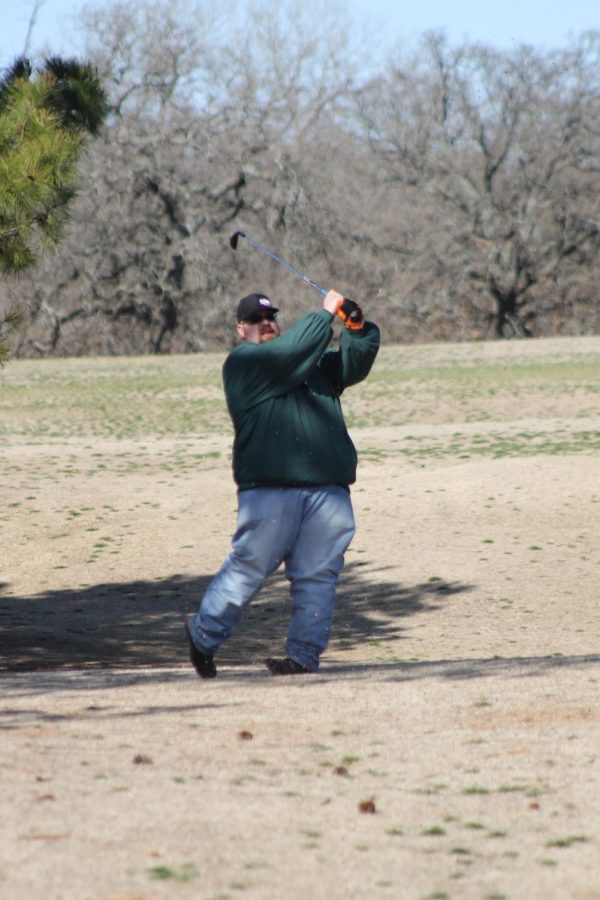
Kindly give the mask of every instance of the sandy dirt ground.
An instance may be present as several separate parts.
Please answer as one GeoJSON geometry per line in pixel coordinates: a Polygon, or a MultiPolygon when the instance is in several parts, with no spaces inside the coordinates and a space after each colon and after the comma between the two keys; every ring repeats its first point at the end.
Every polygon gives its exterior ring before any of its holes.
{"type": "MultiPolygon", "coordinates": [[[[496,898],[600,899],[600,466],[597,452],[546,452],[498,456],[440,453],[422,459],[395,452],[409,426],[380,424],[352,430],[363,461],[353,494],[358,530],[340,584],[333,640],[318,675],[276,680],[262,667],[265,656],[281,654],[289,611],[286,583],[274,575],[219,658],[216,681],[201,683],[188,663],[181,622],[227,553],[236,513],[226,433],[199,437],[206,463],[165,473],[164,459],[182,453],[177,437],[144,441],[144,466],[124,465],[142,451],[137,439],[50,437],[43,443],[14,434],[1,444],[6,483],[1,496],[0,702],[0,896],[5,900],[125,900],[260,898],[496,898]]],[[[589,395],[567,398],[557,393],[540,415],[539,397],[500,409],[486,422],[461,419],[460,432],[480,441],[496,434],[599,432],[600,416],[589,395]]],[[[414,420],[409,432],[442,446],[457,427],[425,416],[414,420]]],[[[600,338],[584,345],[598,355],[600,338]]]]}

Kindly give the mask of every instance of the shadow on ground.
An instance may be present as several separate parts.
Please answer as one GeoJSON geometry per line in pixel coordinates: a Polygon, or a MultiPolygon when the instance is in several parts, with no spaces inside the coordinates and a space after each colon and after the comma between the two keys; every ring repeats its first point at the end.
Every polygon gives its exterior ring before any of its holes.
{"type": "MultiPolygon", "coordinates": [[[[0,596],[0,671],[26,671],[73,668],[120,668],[179,665],[188,662],[182,622],[185,612],[194,611],[210,578],[187,578],[177,575],[163,580],[96,585],[74,590],[58,590],[27,597],[0,596]]],[[[376,569],[355,561],[347,565],[340,582],[334,631],[336,650],[348,649],[365,640],[385,642],[402,638],[403,620],[412,615],[433,612],[452,600],[453,596],[473,590],[473,586],[442,581],[406,586],[386,577],[386,569],[376,569]]],[[[282,651],[291,610],[287,580],[278,572],[268,582],[248,610],[237,633],[220,651],[219,660],[224,663],[248,663],[282,651]]]]}
{"type": "MultiPolygon", "coordinates": [[[[0,708],[0,730],[59,723],[65,721],[93,721],[99,724],[119,720],[148,717],[156,715],[180,717],[213,709],[242,708],[252,703],[244,688],[254,684],[268,690],[281,684],[281,679],[273,679],[264,666],[254,665],[231,665],[221,668],[216,681],[200,682],[190,666],[173,668],[89,669],[59,669],[30,672],[5,673],[2,679],[3,704],[0,708]],[[126,694],[130,688],[155,687],[159,689],[176,684],[190,689],[200,702],[179,704],[174,696],[164,703],[142,703],[137,692],[126,694]],[[47,705],[41,698],[54,692],[76,696],[82,691],[85,698],[81,704],[59,709],[47,705]],[[125,690],[126,696],[118,699],[114,696],[106,703],[105,691],[125,690]],[[97,692],[97,702],[90,702],[91,692],[97,692]],[[230,687],[231,691],[221,692],[223,686],[230,687]]],[[[330,704],[332,695],[327,688],[343,681],[366,682],[373,687],[386,683],[402,683],[429,680],[457,682],[474,679],[502,679],[507,690],[515,690],[514,681],[555,675],[559,671],[576,670],[590,677],[600,666],[600,654],[565,655],[451,659],[398,663],[369,662],[353,664],[325,663],[319,674],[284,680],[287,690],[311,692],[316,703],[330,704]]],[[[582,721],[596,721],[588,706],[578,710],[571,705],[568,716],[577,716],[582,721]]],[[[544,710],[543,705],[534,705],[530,711],[533,717],[556,717],[556,708],[544,710]]],[[[527,694],[522,694],[521,702],[528,706],[527,694]]]]}

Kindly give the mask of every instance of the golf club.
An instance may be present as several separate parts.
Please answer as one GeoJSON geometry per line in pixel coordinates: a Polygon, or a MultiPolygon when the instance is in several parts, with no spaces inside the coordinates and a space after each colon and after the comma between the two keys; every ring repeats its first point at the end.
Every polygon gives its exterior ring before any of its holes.
{"type": "Polygon", "coordinates": [[[325,289],[293,266],[286,262],[264,245],[249,236],[243,230],[236,230],[230,239],[230,245],[234,251],[237,249],[238,241],[240,237],[246,239],[250,244],[295,275],[319,292],[324,297],[329,293],[325,289]]]}

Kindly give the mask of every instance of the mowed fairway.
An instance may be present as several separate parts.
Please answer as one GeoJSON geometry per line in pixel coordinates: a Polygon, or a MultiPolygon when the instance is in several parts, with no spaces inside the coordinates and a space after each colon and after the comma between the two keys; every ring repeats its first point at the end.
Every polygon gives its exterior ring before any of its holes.
{"type": "Polygon", "coordinates": [[[600,899],[600,336],[503,343],[385,347],[368,382],[349,391],[343,403],[361,461],[353,493],[358,529],[340,585],[333,641],[317,676],[274,680],[262,666],[264,656],[281,654],[289,611],[286,582],[277,574],[250,609],[238,634],[217,658],[219,678],[202,683],[188,664],[181,622],[228,551],[237,506],[230,470],[230,431],[220,385],[221,356],[14,361],[0,372],[0,729],[0,896],[5,900],[106,900],[326,898],[600,899]]]}

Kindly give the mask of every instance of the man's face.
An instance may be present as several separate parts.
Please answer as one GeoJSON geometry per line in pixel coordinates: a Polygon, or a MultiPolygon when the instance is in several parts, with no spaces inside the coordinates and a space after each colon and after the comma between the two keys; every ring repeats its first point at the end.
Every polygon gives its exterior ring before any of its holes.
{"type": "Polygon", "coordinates": [[[263,343],[273,339],[280,335],[280,330],[279,325],[276,319],[276,314],[271,311],[255,313],[247,319],[237,324],[237,331],[238,335],[243,342],[256,343],[263,343]]]}

